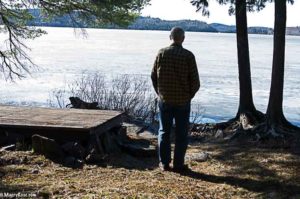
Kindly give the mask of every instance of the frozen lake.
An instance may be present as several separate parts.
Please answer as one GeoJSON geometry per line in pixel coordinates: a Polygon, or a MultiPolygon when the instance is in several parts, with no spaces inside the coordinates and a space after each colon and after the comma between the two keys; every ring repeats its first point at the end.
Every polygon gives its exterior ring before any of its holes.
{"type": "MultiPolygon", "coordinates": [[[[162,31],[107,30],[87,29],[87,37],[75,35],[73,28],[44,28],[48,34],[27,44],[32,49],[30,55],[35,63],[39,66],[39,70],[33,70],[31,76],[13,83],[0,79],[0,103],[11,104],[25,104],[41,106],[46,106],[51,90],[61,88],[81,76],[82,72],[89,73],[100,72],[107,75],[118,74],[141,74],[150,76],[153,62],[159,49],[170,44],[168,37],[169,33],[162,31]]],[[[235,116],[238,106],[239,93],[238,88],[238,76],[235,34],[199,33],[187,32],[184,47],[192,51],[196,56],[201,83],[201,88],[195,97],[194,102],[200,103],[204,110],[204,117],[218,121],[228,119],[235,116]]],[[[273,37],[269,35],[249,35],[254,102],[258,109],[265,113],[268,102],[272,61],[273,37]]],[[[289,121],[300,124],[300,79],[300,37],[287,36],[286,46],[286,60],[284,102],[284,112],[289,121]]]]}

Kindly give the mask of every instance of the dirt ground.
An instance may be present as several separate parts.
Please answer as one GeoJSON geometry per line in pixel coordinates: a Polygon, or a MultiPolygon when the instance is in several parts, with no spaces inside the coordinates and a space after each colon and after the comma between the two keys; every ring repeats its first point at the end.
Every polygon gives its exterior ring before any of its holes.
{"type": "Polygon", "coordinates": [[[138,158],[125,154],[120,153],[109,156],[99,165],[85,165],[83,169],[76,169],[66,168],[30,151],[1,151],[0,156],[0,197],[7,193],[16,194],[30,198],[85,198],[221,198],[296,198],[300,198],[300,156],[281,149],[263,149],[254,147],[233,145],[217,143],[194,143],[189,146],[186,161],[192,170],[181,174],[172,172],[164,172],[159,169],[157,158],[138,158]],[[193,157],[202,152],[208,153],[208,158],[202,162],[193,157]]]}
{"type": "MultiPolygon", "coordinates": [[[[283,198],[300,199],[300,154],[294,153],[287,149],[263,148],[254,145],[236,142],[231,144],[217,141],[207,134],[200,133],[193,137],[187,150],[186,161],[191,170],[183,173],[167,172],[159,170],[157,157],[134,157],[125,153],[119,153],[110,155],[97,165],[84,165],[83,169],[72,169],[53,162],[40,155],[35,154],[31,151],[0,151],[0,198],[110,198],[198,198],[202,199],[261,198],[279,199],[283,198]]],[[[156,137],[150,133],[136,134],[137,126],[133,125],[127,125],[127,135],[132,139],[143,138],[155,145],[157,144],[156,137]]]]}

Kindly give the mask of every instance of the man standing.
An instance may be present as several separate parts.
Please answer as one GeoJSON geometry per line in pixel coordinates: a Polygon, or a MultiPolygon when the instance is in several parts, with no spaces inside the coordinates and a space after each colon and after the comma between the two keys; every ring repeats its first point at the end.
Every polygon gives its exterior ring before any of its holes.
{"type": "Polygon", "coordinates": [[[159,106],[160,111],[159,118],[159,134],[158,138],[159,150],[159,155],[160,165],[163,170],[171,170],[170,166],[171,158],[171,149],[170,136],[173,123],[174,118],[176,127],[175,132],[175,148],[173,162],[173,170],[179,172],[188,169],[184,162],[185,155],[188,143],[188,137],[187,139],[189,124],[189,120],[191,100],[199,89],[200,88],[200,84],[196,61],[193,53],[183,48],[182,44],[185,38],[185,34],[183,29],[179,27],[175,27],[171,29],[170,39],[172,40],[172,44],[168,47],[161,49],[158,54],[155,61],[151,75],[153,86],[160,99],[159,106]]]}

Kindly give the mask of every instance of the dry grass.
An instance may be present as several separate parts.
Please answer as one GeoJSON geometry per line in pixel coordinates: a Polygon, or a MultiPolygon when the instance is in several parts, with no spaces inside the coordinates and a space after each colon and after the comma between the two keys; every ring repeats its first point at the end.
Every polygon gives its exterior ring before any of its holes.
{"type": "Polygon", "coordinates": [[[100,165],[86,165],[81,171],[63,167],[31,152],[1,152],[0,161],[0,173],[1,179],[0,192],[23,192],[38,193],[40,197],[62,198],[183,198],[300,198],[300,157],[284,150],[272,149],[259,149],[252,147],[242,147],[223,144],[194,144],[188,149],[187,162],[193,171],[182,174],[171,172],[163,172],[157,167],[158,163],[156,158],[135,158],[125,154],[112,155],[100,165]],[[197,162],[190,157],[204,150],[211,155],[206,162],[197,162]]]}

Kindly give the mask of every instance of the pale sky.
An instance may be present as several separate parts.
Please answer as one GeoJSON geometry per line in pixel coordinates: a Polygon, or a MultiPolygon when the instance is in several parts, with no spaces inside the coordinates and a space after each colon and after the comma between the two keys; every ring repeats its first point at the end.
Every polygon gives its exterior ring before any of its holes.
{"type": "MultiPolygon", "coordinates": [[[[215,0],[211,0],[209,6],[210,14],[209,18],[202,16],[200,12],[198,14],[195,7],[191,5],[190,0],[151,0],[151,5],[146,7],[142,12],[142,16],[147,16],[156,17],[167,20],[192,19],[203,21],[210,23],[221,23],[229,25],[235,25],[235,20],[234,16],[228,16],[228,6],[221,6],[217,4],[215,0]]],[[[274,3],[269,3],[264,10],[260,12],[248,13],[248,26],[259,26],[274,27],[274,3]]],[[[293,5],[288,4],[287,13],[287,26],[300,26],[300,0],[295,0],[293,5]]]]}

